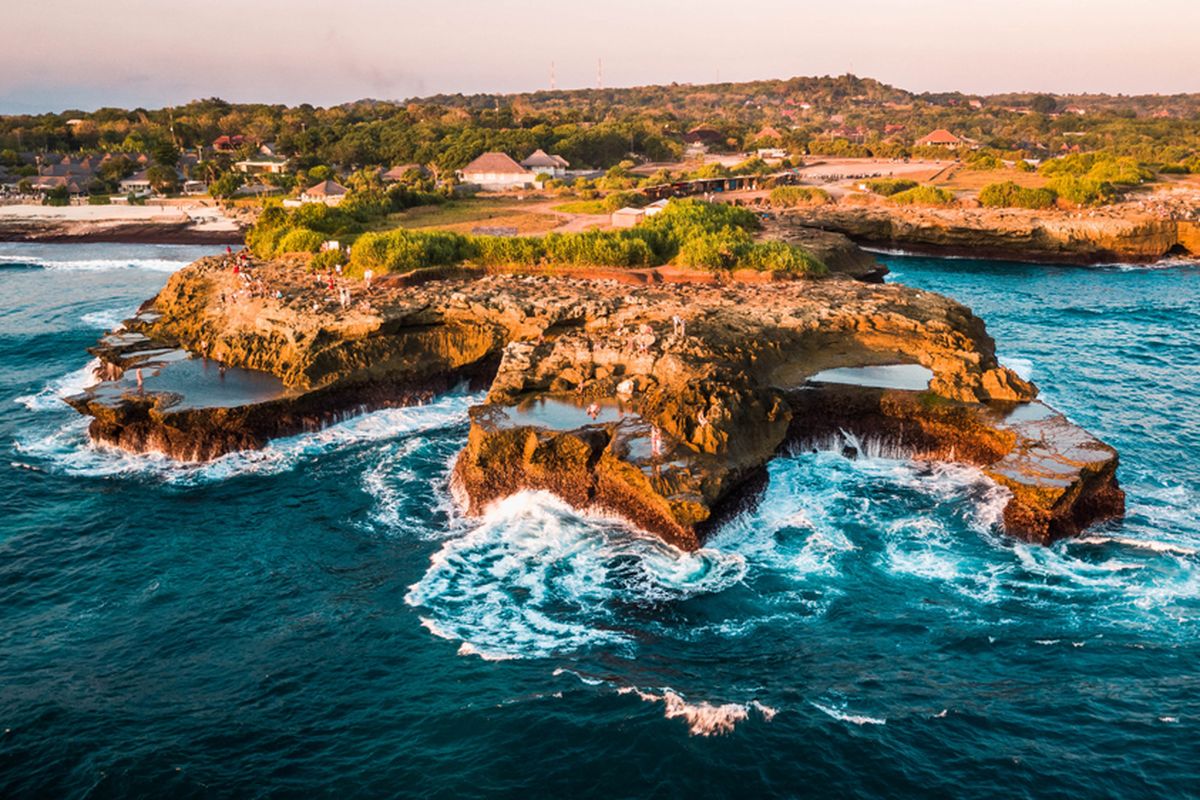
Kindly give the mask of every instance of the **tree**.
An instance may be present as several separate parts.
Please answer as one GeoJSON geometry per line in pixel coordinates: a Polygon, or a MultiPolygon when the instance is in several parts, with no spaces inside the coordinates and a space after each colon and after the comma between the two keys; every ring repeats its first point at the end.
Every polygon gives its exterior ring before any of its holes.
{"type": "Polygon", "coordinates": [[[1031,109],[1039,113],[1046,114],[1050,114],[1057,110],[1057,101],[1053,96],[1046,94],[1038,94],[1033,97],[1030,102],[1031,109]]]}
{"type": "Polygon", "coordinates": [[[107,160],[99,166],[97,173],[101,180],[114,186],[120,181],[134,172],[134,164],[128,157],[121,155],[107,160]]]}
{"type": "Polygon", "coordinates": [[[210,195],[220,198],[227,198],[232,196],[243,183],[243,177],[240,173],[228,172],[219,176],[216,180],[211,182],[209,190],[210,195]]]}
{"type": "Polygon", "coordinates": [[[172,193],[178,189],[178,180],[175,168],[156,163],[147,169],[146,177],[154,191],[160,194],[172,193]]]}
{"type": "Polygon", "coordinates": [[[173,143],[167,140],[163,140],[154,144],[151,149],[150,154],[155,164],[172,168],[173,169],[178,163],[180,156],[180,151],[173,143]]]}

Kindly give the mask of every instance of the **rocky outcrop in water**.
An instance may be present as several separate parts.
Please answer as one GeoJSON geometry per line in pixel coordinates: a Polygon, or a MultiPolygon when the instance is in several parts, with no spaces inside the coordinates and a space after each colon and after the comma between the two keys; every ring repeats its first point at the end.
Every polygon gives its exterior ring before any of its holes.
{"type": "Polygon", "coordinates": [[[814,226],[846,235],[859,244],[918,253],[987,258],[1081,264],[1124,262],[1151,262],[1170,255],[1200,255],[1200,223],[1129,212],[1102,211],[1073,214],[1013,209],[934,208],[837,204],[794,209],[780,214],[776,226],[785,232],[793,230],[799,235],[814,226]]]}
{"type": "Polygon", "coordinates": [[[472,410],[468,441],[454,468],[454,482],[471,511],[523,488],[549,489],[576,506],[609,509],[685,548],[695,548],[724,513],[752,499],[766,464],[781,448],[828,444],[829,438],[854,436],[925,457],[957,459],[977,464],[1014,492],[1005,523],[1016,533],[1043,542],[1121,510],[1114,451],[1035,403],[1035,388],[998,363],[982,321],[961,305],[939,295],[895,285],[872,285],[842,277],[750,283],[690,283],[663,273],[643,284],[565,276],[457,274],[421,282],[410,276],[378,285],[368,294],[354,281],[349,308],[334,301],[320,280],[282,262],[254,266],[251,278],[209,258],[177,273],[141,315],[94,350],[109,369],[108,381],[69,402],[93,418],[92,437],[125,448],[201,459],[328,423],[344,413],[422,400],[464,379],[490,386],[486,402],[472,410]],[[909,364],[923,376],[917,385],[875,387],[828,381],[829,369],[909,364]],[[180,347],[197,356],[186,369],[169,363],[180,347]]]}

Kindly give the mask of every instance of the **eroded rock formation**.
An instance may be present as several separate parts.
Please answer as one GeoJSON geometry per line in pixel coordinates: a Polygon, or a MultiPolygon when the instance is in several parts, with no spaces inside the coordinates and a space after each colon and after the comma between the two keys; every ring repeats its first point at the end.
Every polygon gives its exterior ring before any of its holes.
{"type": "Polygon", "coordinates": [[[1126,211],[1118,213],[1082,212],[1075,214],[1014,209],[929,208],[892,206],[883,204],[857,205],[838,204],[794,209],[778,215],[777,237],[803,236],[813,226],[844,234],[860,244],[920,253],[974,257],[1081,264],[1124,262],[1151,262],[1169,255],[1200,255],[1200,223],[1126,211]]]}
{"type": "Polygon", "coordinates": [[[472,511],[522,488],[549,489],[576,506],[612,509],[683,548],[696,548],[724,512],[751,497],[769,459],[787,445],[806,445],[844,431],[885,440],[916,455],[974,462],[1014,492],[1006,523],[1015,532],[1042,542],[1122,510],[1115,478],[1116,452],[1034,402],[1035,388],[998,363],[983,323],[962,305],[939,295],[895,285],[873,285],[845,278],[721,284],[676,282],[663,273],[643,285],[578,277],[464,274],[425,281],[393,279],[344,309],[326,295],[317,280],[283,263],[256,265],[250,294],[247,279],[209,258],[176,274],[142,314],[94,350],[107,365],[109,381],[69,401],[92,420],[92,437],[133,450],[159,450],[180,458],[202,459],[322,425],[356,410],[413,402],[469,378],[491,386],[485,403],[472,409],[469,439],[454,468],[454,481],[472,511]],[[918,364],[928,385],[882,388],[811,381],[831,368],[918,364]],[[201,356],[180,373],[179,348],[201,356]]]}

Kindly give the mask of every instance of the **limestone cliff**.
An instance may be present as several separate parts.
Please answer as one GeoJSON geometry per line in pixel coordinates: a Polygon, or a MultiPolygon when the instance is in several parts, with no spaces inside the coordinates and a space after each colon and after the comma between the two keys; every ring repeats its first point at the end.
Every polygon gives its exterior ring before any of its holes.
{"type": "Polygon", "coordinates": [[[1134,211],[1097,210],[1074,213],[1012,209],[933,208],[891,206],[880,204],[858,206],[841,204],[794,209],[780,214],[777,225],[785,231],[794,230],[799,234],[814,226],[844,234],[860,244],[912,252],[975,257],[1082,264],[1155,261],[1169,255],[1200,255],[1200,225],[1194,222],[1164,218],[1134,211]]]}
{"type": "Polygon", "coordinates": [[[1012,418],[1013,409],[1028,407],[1037,390],[998,363],[982,321],[949,298],[897,285],[873,285],[842,277],[764,282],[693,283],[664,273],[642,285],[559,275],[451,275],[432,280],[393,279],[369,290],[353,281],[348,306],[334,300],[321,280],[290,265],[270,262],[237,272],[210,258],[178,272],[137,318],[94,350],[107,365],[108,381],[69,401],[93,418],[92,436],[134,450],[160,450],[182,458],[206,458],[320,425],[357,410],[412,402],[466,379],[491,385],[485,404],[472,410],[470,435],[453,473],[472,511],[521,488],[548,488],[575,505],[612,509],[684,548],[696,548],[723,512],[748,498],[779,448],[847,430],[884,438],[921,455],[979,463],[1014,491],[1008,527],[1030,538],[1044,541],[1121,510],[1114,451],[1061,419],[1062,433],[1041,445],[1012,418]],[[818,379],[827,369],[909,364],[926,376],[919,386],[884,391],[858,386],[834,392],[818,379]],[[219,390],[203,388],[209,364],[220,364],[219,390]]]}

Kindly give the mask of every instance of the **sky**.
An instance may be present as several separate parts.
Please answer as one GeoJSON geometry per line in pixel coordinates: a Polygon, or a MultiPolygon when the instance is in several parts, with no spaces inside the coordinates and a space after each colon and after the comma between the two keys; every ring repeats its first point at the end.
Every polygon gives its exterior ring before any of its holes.
{"type": "Polygon", "coordinates": [[[852,73],[914,91],[1172,93],[1200,91],[1200,49],[1194,41],[1200,26],[1200,0],[781,0],[588,0],[336,0],[103,0],[5,0],[0,48],[0,113],[28,113],[109,106],[154,108],[212,96],[230,101],[330,105],[368,97],[393,100],[445,92],[515,92],[551,88],[551,69],[557,88],[693,83],[852,73]]]}

